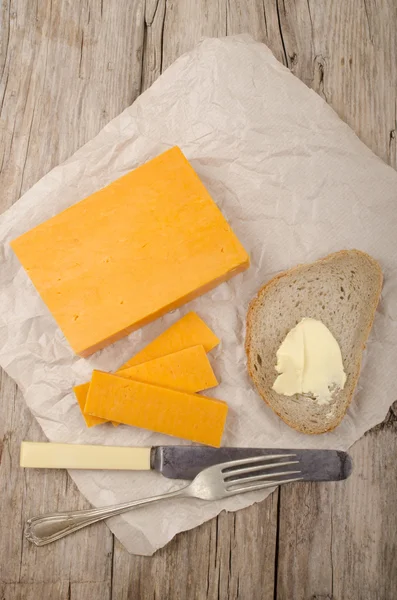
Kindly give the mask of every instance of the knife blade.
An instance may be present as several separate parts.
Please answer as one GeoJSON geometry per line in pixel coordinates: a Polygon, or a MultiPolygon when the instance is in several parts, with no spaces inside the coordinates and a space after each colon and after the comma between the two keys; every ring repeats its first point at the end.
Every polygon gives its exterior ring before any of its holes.
{"type": "Polygon", "coordinates": [[[227,447],[217,448],[194,446],[160,446],[151,448],[151,468],[161,473],[165,477],[177,479],[192,479],[204,468],[223,462],[256,456],[261,456],[292,453],[296,456],[295,460],[299,460],[299,467],[303,481],[336,481],[346,479],[352,472],[352,459],[346,452],[334,450],[315,450],[260,448],[245,448],[227,447]]]}
{"type": "Polygon", "coordinates": [[[21,445],[20,466],[27,468],[107,469],[122,470],[155,470],[167,478],[191,480],[204,468],[223,462],[249,457],[291,453],[295,455],[304,481],[339,481],[347,478],[352,470],[352,459],[346,452],[334,450],[309,450],[276,448],[245,448],[229,447],[215,448],[203,446],[161,446],[142,448],[90,445],[45,443],[23,441],[21,445]]]}

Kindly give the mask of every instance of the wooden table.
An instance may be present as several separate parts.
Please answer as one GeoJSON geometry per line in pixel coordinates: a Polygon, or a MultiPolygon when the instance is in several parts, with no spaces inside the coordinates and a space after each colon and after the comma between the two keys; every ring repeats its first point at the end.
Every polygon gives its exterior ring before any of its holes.
{"type": "MultiPolygon", "coordinates": [[[[0,40],[1,105],[0,182],[1,207],[3,211],[48,171],[97,134],[106,123],[134,101],[180,54],[193,47],[201,36],[221,36],[247,32],[264,43],[301,79],[323,97],[379,157],[396,169],[397,67],[397,0],[73,0],[2,0],[0,40]]],[[[22,539],[24,519],[45,510],[83,508],[88,505],[66,473],[26,471],[18,469],[20,440],[45,440],[12,380],[2,373],[0,383],[1,404],[0,435],[2,450],[0,469],[0,596],[1,600],[235,600],[395,600],[397,596],[397,408],[392,409],[385,422],[366,435],[352,449],[356,472],[345,484],[300,484],[282,489],[263,502],[234,514],[224,514],[192,531],[181,534],[151,559],[129,555],[102,522],[48,547],[37,548],[22,539]]]]}

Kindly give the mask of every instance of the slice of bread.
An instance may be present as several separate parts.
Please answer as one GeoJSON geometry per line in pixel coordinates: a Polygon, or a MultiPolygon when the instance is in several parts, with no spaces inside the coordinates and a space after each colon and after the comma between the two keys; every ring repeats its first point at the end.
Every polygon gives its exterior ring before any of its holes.
{"type": "Polygon", "coordinates": [[[249,374],[258,392],[269,406],[291,427],[306,434],[320,434],[331,430],[339,425],[351,401],[359,375],[363,350],[372,325],[382,286],[382,273],[379,263],[363,252],[356,250],[344,250],[328,256],[311,264],[301,265],[280,274],[264,285],[250,304],[247,320],[246,348],[249,374]],[[287,333],[305,317],[311,317],[324,323],[338,342],[341,350],[344,368],[347,377],[344,389],[336,393],[329,404],[319,405],[315,399],[298,394],[288,397],[271,390],[276,377],[276,353],[287,333]]]}

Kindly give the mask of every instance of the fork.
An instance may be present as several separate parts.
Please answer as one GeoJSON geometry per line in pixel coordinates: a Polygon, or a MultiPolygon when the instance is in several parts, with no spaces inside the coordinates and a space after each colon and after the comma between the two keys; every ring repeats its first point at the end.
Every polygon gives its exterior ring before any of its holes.
{"type": "Polygon", "coordinates": [[[27,521],[25,529],[25,537],[37,546],[45,545],[96,522],[124,513],[136,507],[167,499],[178,497],[183,498],[190,497],[209,501],[218,500],[242,493],[264,489],[287,483],[302,480],[300,469],[292,470],[291,465],[299,464],[299,460],[286,460],[281,462],[277,459],[293,459],[297,456],[293,454],[277,454],[266,456],[259,456],[226,462],[209,467],[200,472],[190,484],[177,490],[163,494],[107,507],[69,512],[52,513],[32,518],[27,521]],[[284,471],[271,472],[276,468],[289,467],[284,471]],[[284,478],[291,475],[295,477],[284,478]]]}

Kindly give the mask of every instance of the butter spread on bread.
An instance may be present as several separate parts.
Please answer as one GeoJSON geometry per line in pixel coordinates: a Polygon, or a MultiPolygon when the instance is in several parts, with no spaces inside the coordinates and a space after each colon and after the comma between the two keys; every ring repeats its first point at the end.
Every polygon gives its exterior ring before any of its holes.
{"type": "Polygon", "coordinates": [[[288,396],[296,394],[303,394],[312,398],[320,404],[329,404],[334,394],[343,389],[346,379],[339,344],[328,328],[321,321],[310,318],[303,318],[287,335],[277,351],[277,363],[275,369],[279,374],[271,388],[278,393],[288,396]]]}

